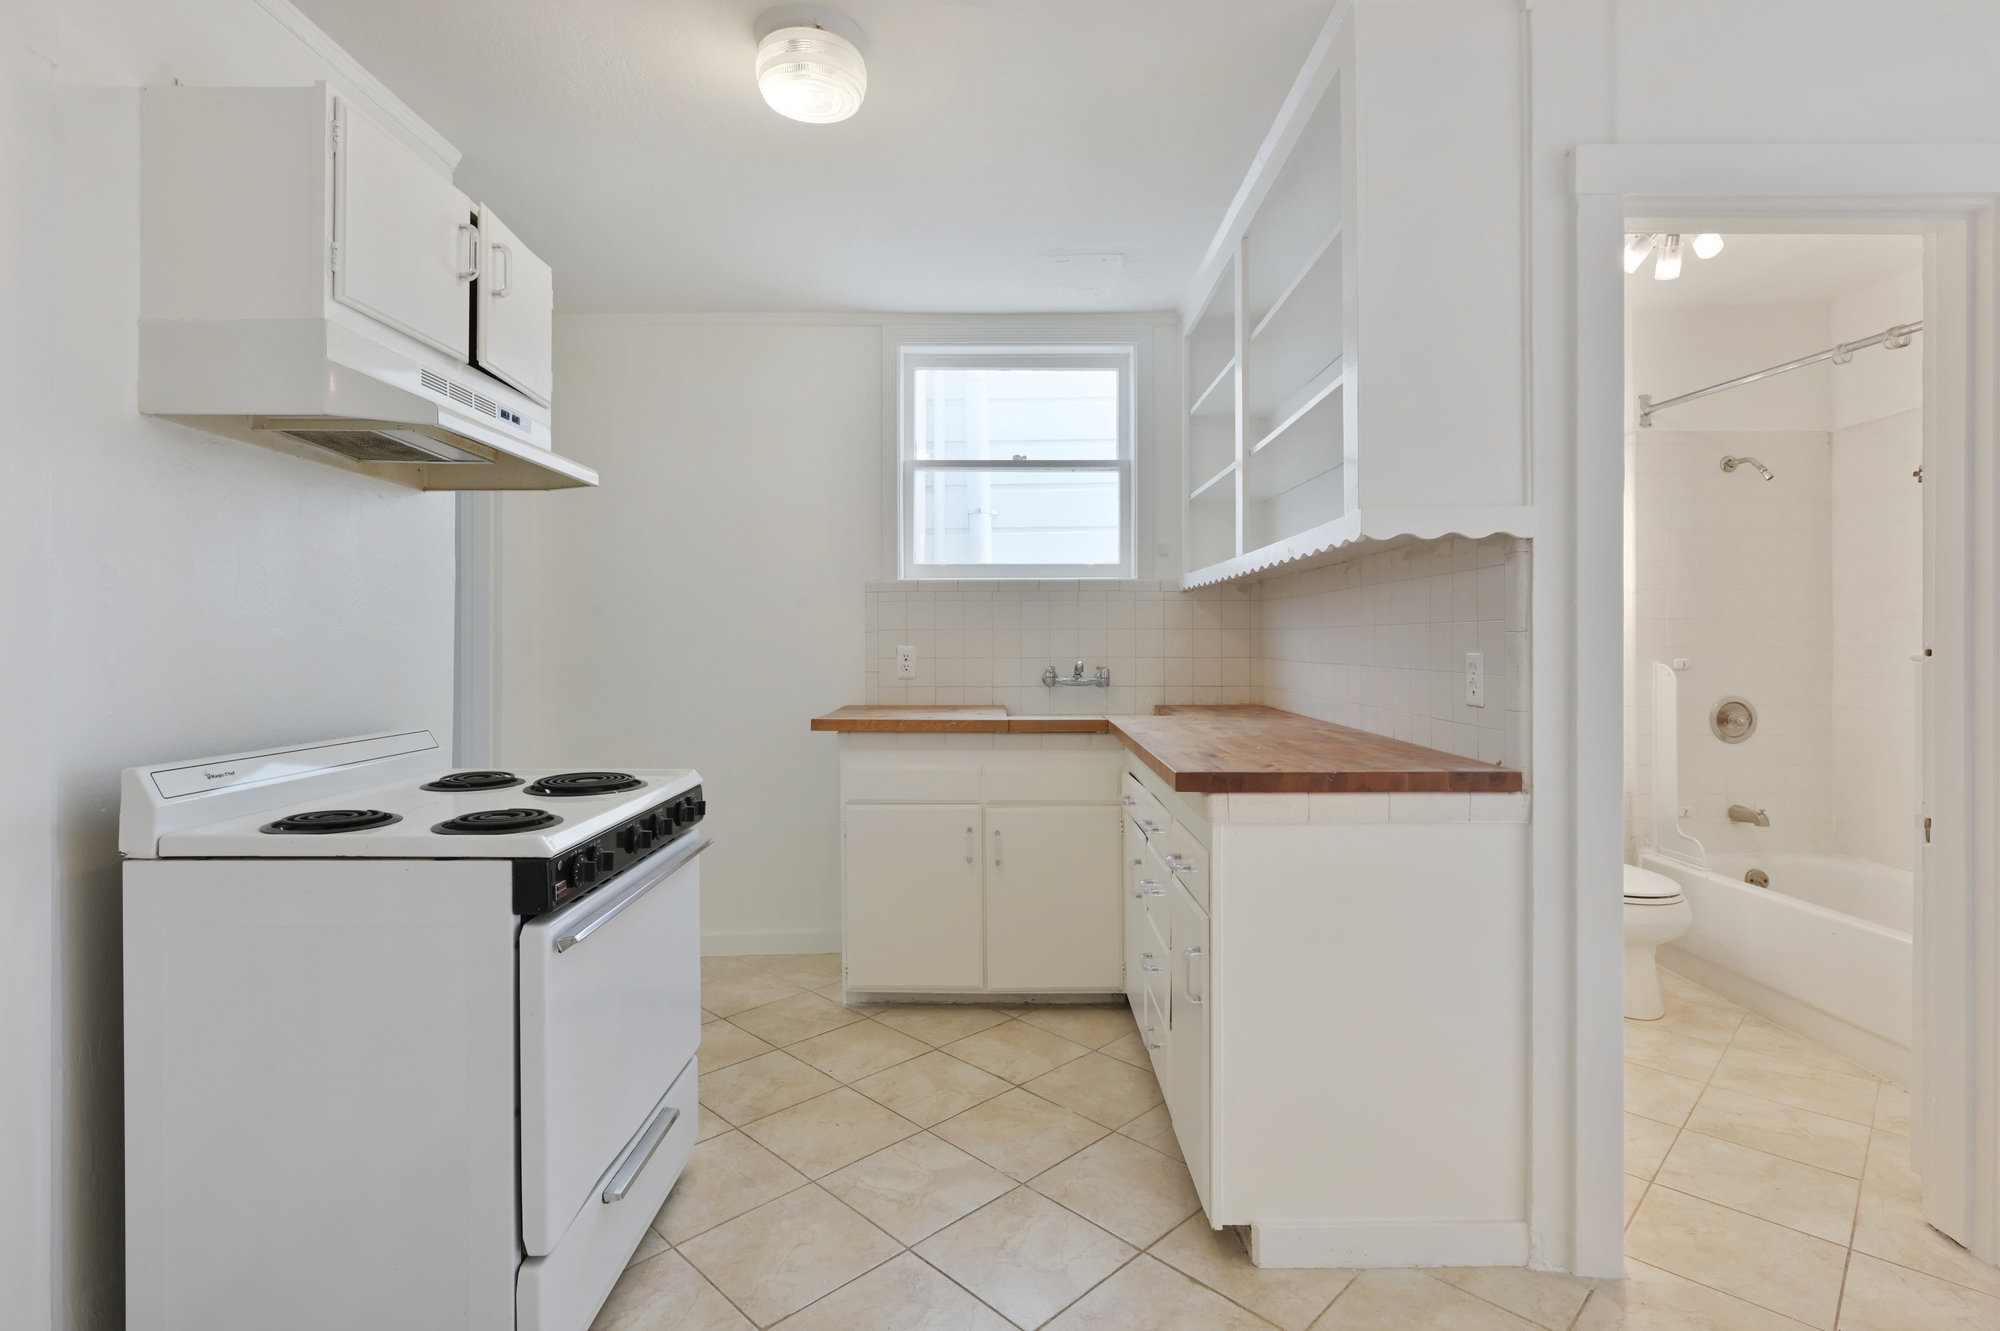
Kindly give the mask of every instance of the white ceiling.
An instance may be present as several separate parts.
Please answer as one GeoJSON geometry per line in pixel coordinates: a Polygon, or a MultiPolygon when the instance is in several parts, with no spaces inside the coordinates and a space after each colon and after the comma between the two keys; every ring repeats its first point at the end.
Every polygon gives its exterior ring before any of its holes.
{"type": "Polygon", "coordinates": [[[1724,233],[1725,248],[1711,259],[1696,258],[1684,237],[1681,277],[1664,283],[1653,278],[1657,255],[1626,279],[1627,303],[1634,308],[1653,309],[1825,303],[1923,266],[1923,241],[1914,235],[1724,233]]]}
{"type": "Polygon", "coordinates": [[[457,178],[555,265],[562,312],[841,310],[966,312],[1147,311],[1174,307],[1326,14],[1331,0],[858,0],[837,6],[867,34],[867,102],[852,120],[828,126],[790,122],[765,107],[753,82],[754,22],[767,0],[298,0],[299,7],[465,153],[457,178]]]}

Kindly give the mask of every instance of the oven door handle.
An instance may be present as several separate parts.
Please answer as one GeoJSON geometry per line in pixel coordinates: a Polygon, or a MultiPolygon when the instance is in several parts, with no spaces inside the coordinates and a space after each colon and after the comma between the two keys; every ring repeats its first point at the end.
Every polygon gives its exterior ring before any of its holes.
{"type": "Polygon", "coordinates": [[[675,873],[715,843],[713,838],[707,838],[667,853],[667,857],[643,878],[603,902],[583,919],[565,930],[554,942],[555,952],[562,953],[585,940],[618,916],[658,884],[675,873]]]}
{"type": "Polygon", "coordinates": [[[680,1109],[663,1105],[616,1168],[601,1195],[601,1202],[608,1204],[622,1200],[680,1117],[680,1109]]]}

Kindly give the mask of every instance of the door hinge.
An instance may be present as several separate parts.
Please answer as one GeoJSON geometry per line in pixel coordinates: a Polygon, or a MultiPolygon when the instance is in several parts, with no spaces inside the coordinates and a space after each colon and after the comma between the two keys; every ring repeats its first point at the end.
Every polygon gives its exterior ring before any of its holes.
{"type": "Polygon", "coordinates": [[[337,240],[330,243],[330,266],[332,271],[338,272],[340,268],[340,244],[337,240]]]}
{"type": "Polygon", "coordinates": [[[341,146],[341,122],[337,117],[329,121],[329,138],[330,148],[337,153],[341,146]]]}
{"type": "Polygon", "coordinates": [[[1932,821],[1931,817],[1925,817],[1923,821],[1924,840],[1927,845],[1931,843],[1932,821]]]}

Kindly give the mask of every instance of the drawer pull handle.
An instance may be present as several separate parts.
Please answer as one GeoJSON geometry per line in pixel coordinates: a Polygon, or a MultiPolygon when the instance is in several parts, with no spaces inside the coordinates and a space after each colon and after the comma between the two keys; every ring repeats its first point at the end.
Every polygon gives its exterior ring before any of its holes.
{"type": "Polygon", "coordinates": [[[1157,824],[1147,819],[1134,819],[1137,824],[1148,837],[1160,835],[1161,829],[1157,824]]]}
{"type": "Polygon", "coordinates": [[[972,865],[975,861],[976,857],[974,828],[969,825],[966,829],[966,863],[972,865]]]}
{"type": "Polygon", "coordinates": [[[1159,973],[1163,970],[1162,966],[1153,963],[1153,953],[1148,951],[1140,953],[1140,962],[1141,970],[1147,973],[1159,973]]]}
{"type": "Polygon", "coordinates": [[[1158,898],[1166,895],[1164,888],[1156,880],[1142,879],[1139,883],[1139,891],[1134,895],[1140,895],[1146,897],[1158,898]]]}
{"type": "Polygon", "coordinates": [[[1123,795],[1121,798],[1123,806],[1130,808],[1137,807],[1137,803],[1135,799],[1128,795],[1123,795]]]}
{"type": "Polygon", "coordinates": [[[993,832],[993,864],[999,867],[1002,863],[1002,853],[1003,849],[1002,832],[996,828],[993,832]]]}
{"type": "Polygon", "coordinates": [[[1173,871],[1181,873],[1191,872],[1195,867],[1192,863],[1175,854],[1170,853],[1164,857],[1166,865],[1173,871]]]}
{"type": "Polygon", "coordinates": [[[1163,1048],[1163,1043],[1151,1037],[1155,1032],[1155,1028],[1148,1025],[1142,1038],[1145,1048],[1149,1050],[1157,1050],[1163,1048]]]}
{"type": "Polygon", "coordinates": [[[622,1200],[680,1117],[680,1109],[669,1106],[662,1106],[614,1172],[601,1196],[601,1202],[608,1204],[622,1200]]]}
{"type": "Polygon", "coordinates": [[[1193,968],[1196,960],[1204,956],[1202,947],[1194,946],[1184,949],[1184,958],[1183,999],[1191,1005],[1201,1005],[1204,1001],[1203,997],[1195,994],[1192,989],[1193,968]]]}

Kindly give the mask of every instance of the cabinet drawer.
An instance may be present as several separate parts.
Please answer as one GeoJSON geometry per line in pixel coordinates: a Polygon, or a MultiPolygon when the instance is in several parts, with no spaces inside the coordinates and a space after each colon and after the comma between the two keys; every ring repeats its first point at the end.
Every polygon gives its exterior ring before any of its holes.
{"type": "Polygon", "coordinates": [[[1119,766],[1113,753],[1037,753],[1010,755],[1011,761],[997,757],[983,765],[983,799],[989,803],[1065,804],[1110,804],[1117,798],[1119,766]]]}
{"type": "Polygon", "coordinates": [[[1171,1084],[1170,1071],[1170,1057],[1171,1049],[1165,1011],[1168,992],[1163,977],[1148,976],[1144,1002],[1144,1014],[1139,1020],[1142,1043],[1147,1051],[1163,1094],[1171,1084]]]}
{"type": "Polygon", "coordinates": [[[1141,946],[1158,945],[1163,951],[1172,944],[1170,894],[1174,876],[1166,868],[1155,841],[1145,846],[1142,862],[1136,871],[1135,888],[1141,915],[1146,920],[1152,936],[1151,941],[1141,946]]]}
{"type": "Polygon", "coordinates": [[[1172,822],[1161,802],[1134,776],[1128,772],[1123,775],[1121,801],[1127,812],[1139,825],[1142,831],[1150,838],[1156,838],[1164,834],[1172,822]]]}
{"type": "Polygon", "coordinates": [[[1184,886],[1205,912],[1209,907],[1209,871],[1210,855],[1207,847],[1197,840],[1190,828],[1177,819],[1170,824],[1164,840],[1163,861],[1176,880],[1184,886]]]}
{"type": "Polygon", "coordinates": [[[850,762],[845,766],[843,795],[848,802],[925,803],[975,803],[979,802],[980,768],[976,763],[940,761],[899,761],[895,762],[850,762]]]}

